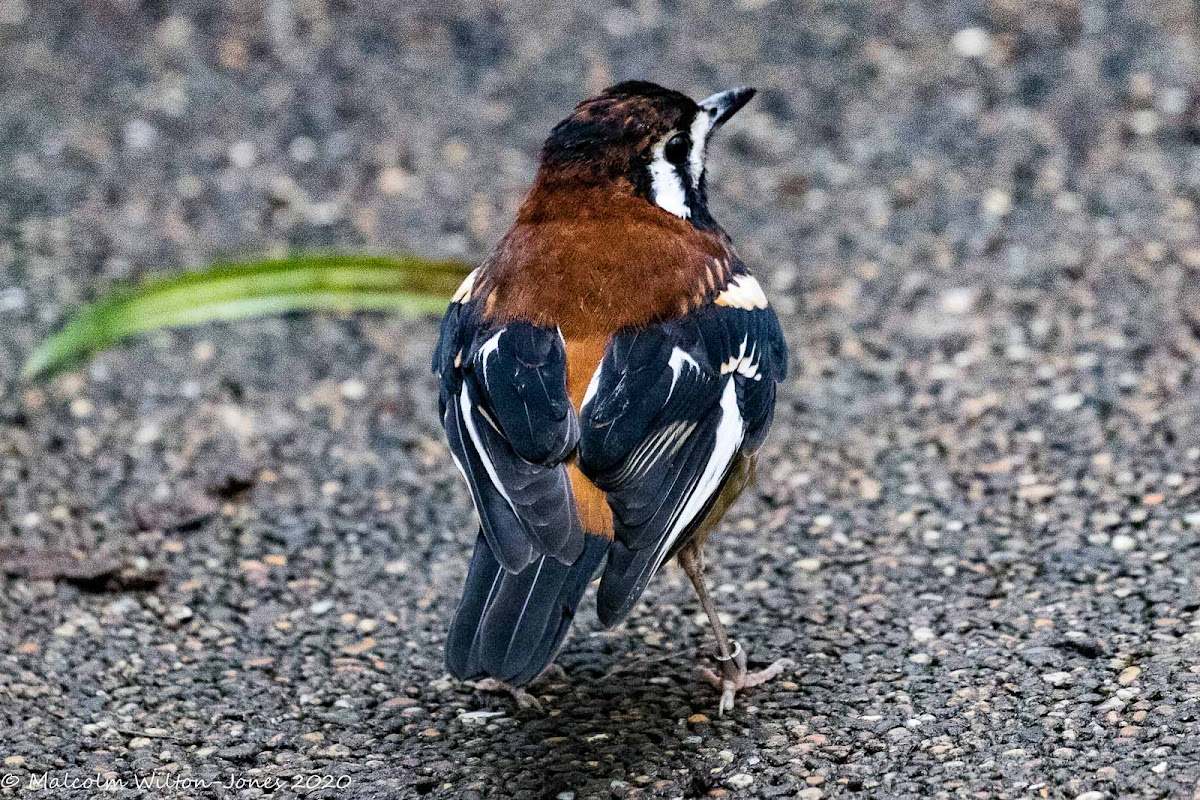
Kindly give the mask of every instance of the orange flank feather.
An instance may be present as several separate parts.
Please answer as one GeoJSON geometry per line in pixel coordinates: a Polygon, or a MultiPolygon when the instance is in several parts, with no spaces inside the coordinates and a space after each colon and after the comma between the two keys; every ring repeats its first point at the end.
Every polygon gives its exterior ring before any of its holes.
{"type": "Polygon", "coordinates": [[[614,535],[613,519],[606,494],[587,479],[572,460],[567,469],[582,529],[588,533],[604,536],[611,539],[614,535]]]}
{"type": "MultiPolygon", "coordinates": [[[[601,334],[566,339],[567,377],[568,395],[577,412],[581,409],[583,399],[592,376],[602,360],[609,336],[601,334]]],[[[584,476],[573,460],[568,466],[568,474],[581,523],[584,530],[590,533],[612,537],[614,533],[612,514],[605,494],[584,476]]]]}

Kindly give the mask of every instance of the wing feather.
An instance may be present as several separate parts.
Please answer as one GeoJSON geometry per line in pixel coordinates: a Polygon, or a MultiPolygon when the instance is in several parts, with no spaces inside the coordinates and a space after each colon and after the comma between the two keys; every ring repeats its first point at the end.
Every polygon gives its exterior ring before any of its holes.
{"type": "Polygon", "coordinates": [[[608,539],[583,534],[565,465],[579,441],[579,421],[567,395],[565,344],[559,331],[521,323],[494,324],[481,319],[468,291],[448,309],[433,365],[441,380],[440,410],[454,462],[467,481],[481,523],[462,598],[447,639],[446,662],[451,672],[466,679],[488,676],[520,685],[532,679],[549,663],[562,642],[585,588],[608,551],[608,539]]]}
{"type": "Polygon", "coordinates": [[[581,412],[580,467],[606,493],[613,512],[615,535],[598,594],[598,612],[606,625],[623,619],[662,564],[689,541],[716,502],[740,458],[760,448],[770,424],[776,384],[786,373],[786,352],[777,319],[769,307],[737,308],[711,304],[686,316],[613,338],[581,412]]]}
{"type": "Polygon", "coordinates": [[[523,323],[487,324],[468,312],[451,310],[443,330],[438,368],[442,381],[442,414],[452,454],[468,481],[484,535],[498,560],[508,570],[519,571],[543,554],[571,564],[582,551],[583,537],[564,464],[579,439],[579,421],[566,392],[565,346],[558,331],[523,323]]]}

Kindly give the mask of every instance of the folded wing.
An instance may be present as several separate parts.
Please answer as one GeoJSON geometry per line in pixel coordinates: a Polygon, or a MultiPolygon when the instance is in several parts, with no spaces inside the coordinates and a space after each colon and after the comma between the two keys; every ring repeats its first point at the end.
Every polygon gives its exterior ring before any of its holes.
{"type": "Polygon", "coordinates": [[[454,674],[467,678],[487,676],[518,683],[532,679],[554,656],[581,596],[607,548],[607,541],[586,545],[563,461],[576,449],[580,423],[567,395],[565,346],[559,331],[520,322],[498,323],[483,320],[470,300],[452,305],[445,319],[433,366],[441,379],[441,415],[454,461],[467,480],[479,517],[481,532],[463,596],[448,638],[447,665],[454,674]]]}
{"type": "Polygon", "coordinates": [[[522,323],[495,324],[478,321],[469,308],[456,312],[461,318],[447,321],[439,349],[442,417],[453,457],[469,483],[485,536],[500,565],[515,572],[544,554],[570,564],[582,551],[583,541],[563,461],[575,447],[579,433],[578,419],[566,393],[564,344],[558,331],[522,323]]]}
{"type": "Polygon", "coordinates": [[[786,350],[777,317],[764,303],[748,307],[711,304],[678,319],[613,337],[581,410],[580,468],[606,494],[613,513],[615,535],[599,590],[598,613],[607,626],[626,616],[658,568],[688,542],[720,495],[738,460],[758,449],[766,435],[772,417],[776,385],[786,374],[786,350]]]}

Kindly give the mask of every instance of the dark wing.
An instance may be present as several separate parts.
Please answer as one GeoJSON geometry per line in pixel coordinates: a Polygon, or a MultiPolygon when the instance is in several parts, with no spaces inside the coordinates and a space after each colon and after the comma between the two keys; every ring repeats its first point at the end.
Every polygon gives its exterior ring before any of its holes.
{"type": "Polygon", "coordinates": [[[534,678],[555,655],[586,586],[608,547],[605,540],[585,543],[563,460],[574,451],[579,435],[579,421],[567,395],[565,345],[559,331],[522,323],[498,324],[481,319],[476,303],[468,295],[453,302],[444,319],[433,368],[441,377],[440,410],[452,455],[470,488],[481,527],[463,595],[447,640],[447,667],[463,679],[489,676],[518,685],[534,678]]]}
{"type": "Polygon", "coordinates": [[[776,384],[786,375],[786,350],[778,319],[764,303],[743,308],[711,304],[678,319],[613,337],[581,411],[580,467],[607,495],[614,519],[615,536],[598,593],[598,614],[607,626],[625,617],[659,567],[689,540],[716,500],[736,460],[759,449],[772,419],[776,384]]]}
{"type": "Polygon", "coordinates": [[[584,544],[563,460],[574,449],[579,435],[578,419],[566,393],[565,346],[559,331],[520,322],[501,324],[480,321],[473,304],[455,304],[445,318],[434,366],[441,377],[441,414],[452,454],[468,482],[486,539],[502,567],[516,572],[544,554],[571,564],[579,555],[584,544]]]}

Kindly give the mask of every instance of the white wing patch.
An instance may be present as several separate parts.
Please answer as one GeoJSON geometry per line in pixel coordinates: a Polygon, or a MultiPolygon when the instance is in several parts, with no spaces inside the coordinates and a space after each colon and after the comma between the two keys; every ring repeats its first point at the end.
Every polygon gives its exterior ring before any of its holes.
{"type": "Polygon", "coordinates": [[[460,395],[460,404],[461,414],[473,446],[483,465],[491,482],[512,510],[515,516],[517,510],[506,490],[490,457],[479,435],[474,423],[472,412],[473,407],[469,399],[466,386],[464,386],[460,395]]]}
{"type": "Polygon", "coordinates": [[[477,356],[484,373],[485,381],[487,377],[487,361],[498,349],[500,336],[505,332],[506,328],[502,328],[484,343],[480,348],[477,356]]]}
{"type": "Polygon", "coordinates": [[[599,388],[604,363],[603,358],[595,370],[583,397],[580,407],[586,406],[595,396],[599,388]]]}
{"type": "Polygon", "coordinates": [[[696,423],[677,421],[661,429],[641,443],[630,455],[626,464],[614,479],[620,484],[643,476],[662,460],[672,458],[680,450],[697,427],[696,423]]]}
{"type": "Polygon", "coordinates": [[[746,310],[764,309],[768,307],[768,301],[759,283],[752,275],[737,275],[732,278],[727,286],[714,301],[717,305],[746,310]]]}
{"type": "MultiPolygon", "coordinates": [[[[491,482],[516,515],[517,509],[506,490],[475,426],[473,415],[474,408],[469,398],[467,387],[464,383],[459,400],[462,419],[466,426],[471,442],[484,467],[491,482]]],[[[498,350],[500,337],[507,329],[502,328],[485,342],[480,348],[477,357],[483,374],[485,385],[488,381],[487,368],[488,359],[498,350]]],[[[492,427],[499,432],[501,429],[494,419],[481,407],[478,411],[492,427]]],[[[462,472],[462,465],[456,460],[456,464],[462,472]]]]}
{"type": "Polygon", "coordinates": [[[720,487],[738,449],[744,439],[744,426],[737,398],[735,382],[728,379],[720,401],[721,419],[717,427],[716,438],[711,455],[694,489],[672,523],[670,530],[660,546],[652,574],[657,572],[674,542],[701,512],[711,497],[720,487]]]}
{"type": "Polygon", "coordinates": [[[731,357],[721,365],[721,374],[723,375],[735,372],[747,378],[758,381],[762,379],[762,375],[759,371],[760,360],[756,341],[747,353],[748,339],[745,335],[739,346],[739,352],[731,357]]]}
{"type": "Polygon", "coordinates": [[[690,354],[678,347],[674,347],[669,358],[668,364],[672,371],[672,380],[668,395],[668,400],[673,392],[685,364],[699,371],[700,369],[699,364],[690,354]]]}
{"type": "Polygon", "coordinates": [[[460,285],[452,297],[451,302],[461,304],[469,302],[475,281],[479,272],[479,267],[469,273],[460,285]]]}

